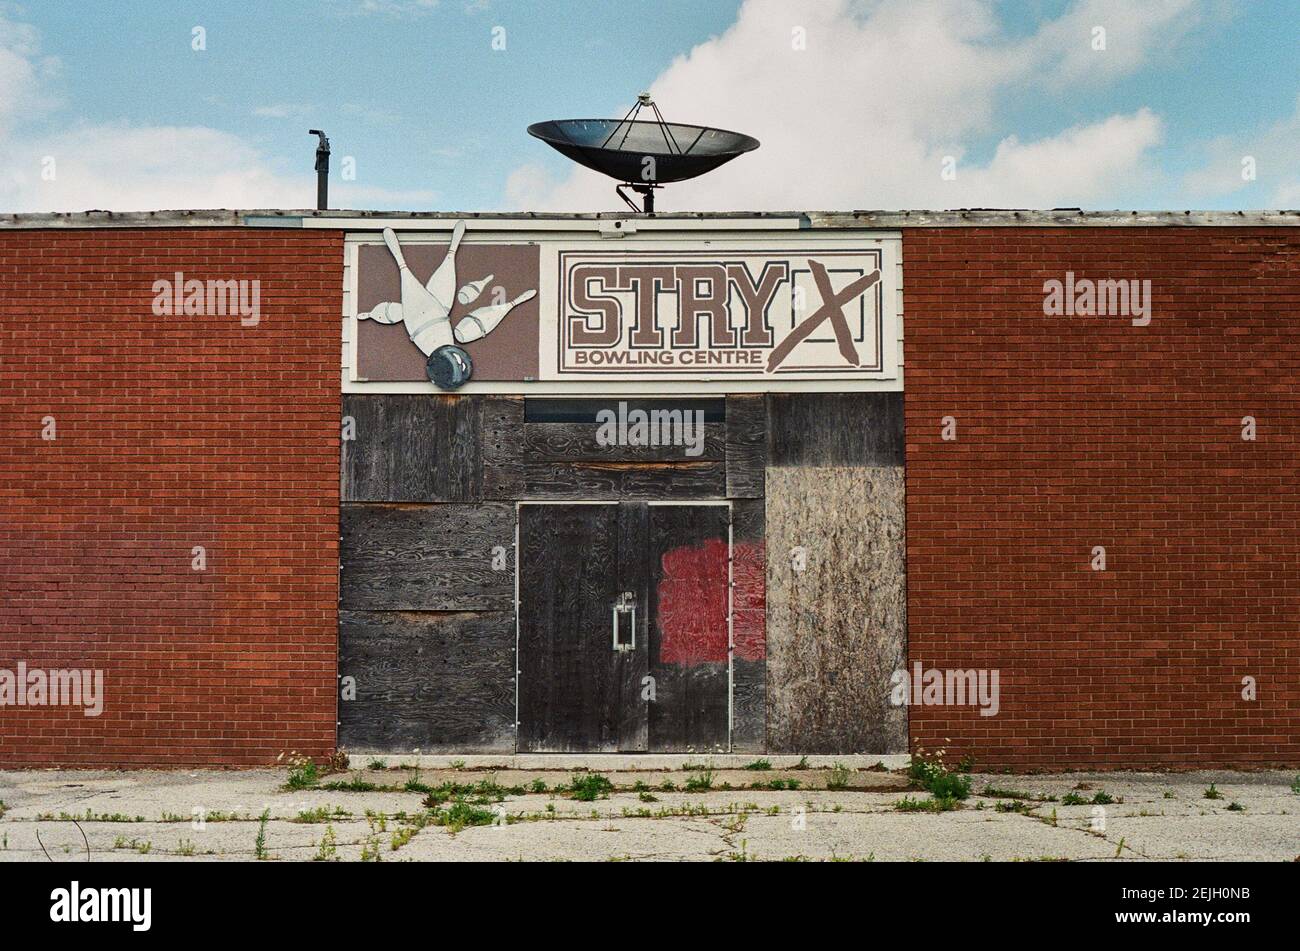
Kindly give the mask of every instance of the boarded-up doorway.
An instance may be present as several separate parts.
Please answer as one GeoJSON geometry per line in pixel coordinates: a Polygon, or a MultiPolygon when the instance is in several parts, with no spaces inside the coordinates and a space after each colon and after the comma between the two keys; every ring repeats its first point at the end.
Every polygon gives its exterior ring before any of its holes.
{"type": "Polygon", "coordinates": [[[541,752],[661,752],[727,750],[730,744],[730,524],[727,504],[581,503],[519,505],[519,611],[518,750],[541,752]]]}

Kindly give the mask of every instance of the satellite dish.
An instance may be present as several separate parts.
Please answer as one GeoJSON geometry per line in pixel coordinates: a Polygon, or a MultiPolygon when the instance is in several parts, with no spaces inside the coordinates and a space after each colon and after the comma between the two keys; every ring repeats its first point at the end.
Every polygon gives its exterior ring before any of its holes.
{"type": "Polygon", "coordinates": [[[715,128],[666,122],[649,94],[641,94],[633,108],[621,120],[603,119],[551,120],[530,125],[527,131],[577,163],[620,181],[615,191],[634,211],[654,212],[654,190],[665,184],[690,179],[710,171],[746,152],[756,149],[760,143],[748,135],[715,128]],[[644,208],[639,210],[623,190],[626,186],[644,196],[644,208]],[[655,119],[638,121],[635,116],[646,106],[653,110],[655,119]]]}

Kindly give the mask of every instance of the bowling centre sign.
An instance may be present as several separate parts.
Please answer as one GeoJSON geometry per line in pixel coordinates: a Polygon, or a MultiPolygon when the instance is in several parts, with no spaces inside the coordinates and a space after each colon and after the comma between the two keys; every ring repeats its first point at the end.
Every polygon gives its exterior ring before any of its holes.
{"type": "Polygon", "coordinates": [[[574,219],[574,230],[529,231],[482,219],[450,223],[451,233],[390,230],[349,234],[346,288],[349,329],[344,354],[346,390],[396,392],[446,391],[519,393],[672,392],[898,389],[900,241],[897,235],[872,232],[673,230],[669,227],[618,237],[587,237],[576,228],[593,221],[574,219]]]}

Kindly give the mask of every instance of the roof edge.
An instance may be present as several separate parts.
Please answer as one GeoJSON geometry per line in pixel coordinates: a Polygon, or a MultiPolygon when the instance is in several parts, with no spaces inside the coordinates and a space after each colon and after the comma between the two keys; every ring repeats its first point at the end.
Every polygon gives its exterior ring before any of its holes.
{"type": "Polygon", "coordinates": [[[979,209],[917,210],[670,212],[652,214],[621,212],[582,213],[405,211],[352,210],[208,209],[119,212],[99,211],[0,214],[0,229],[142,228],[147,227],[301,227],[305,219],[340,220],[342,229],[355,220],[359,228],[372,219],[440,220],[585,221],[624,219],[691,220],[799,220],[801,228],[873,228],[888,229],[948,227],[1073,227],[1300,226],[1300,210],[1187,210],[1183,211],[1137,210],[1087,211],[1075,208],[1037,209],[979,209]]]}

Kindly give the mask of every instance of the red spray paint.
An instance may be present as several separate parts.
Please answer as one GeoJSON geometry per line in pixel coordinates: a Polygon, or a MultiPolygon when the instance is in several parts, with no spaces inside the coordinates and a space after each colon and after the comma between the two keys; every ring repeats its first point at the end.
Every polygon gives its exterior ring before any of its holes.
{"type": "MultiPolygon", "coordinates": [[[[721,539],[708,539],[702,545],[680,547],[665,553],[661,558],[662,577],[658,586],[658,625],[660,636],[659,663],[689,666],[710,662],[726,662],[728,653],[727,604],[727,542],[721,539]]],[[[758,660],[765,658],[765,571],[764,544],[759,543],[737,543],[734,547],[734,633],[736,658],[758,660]]]]}

